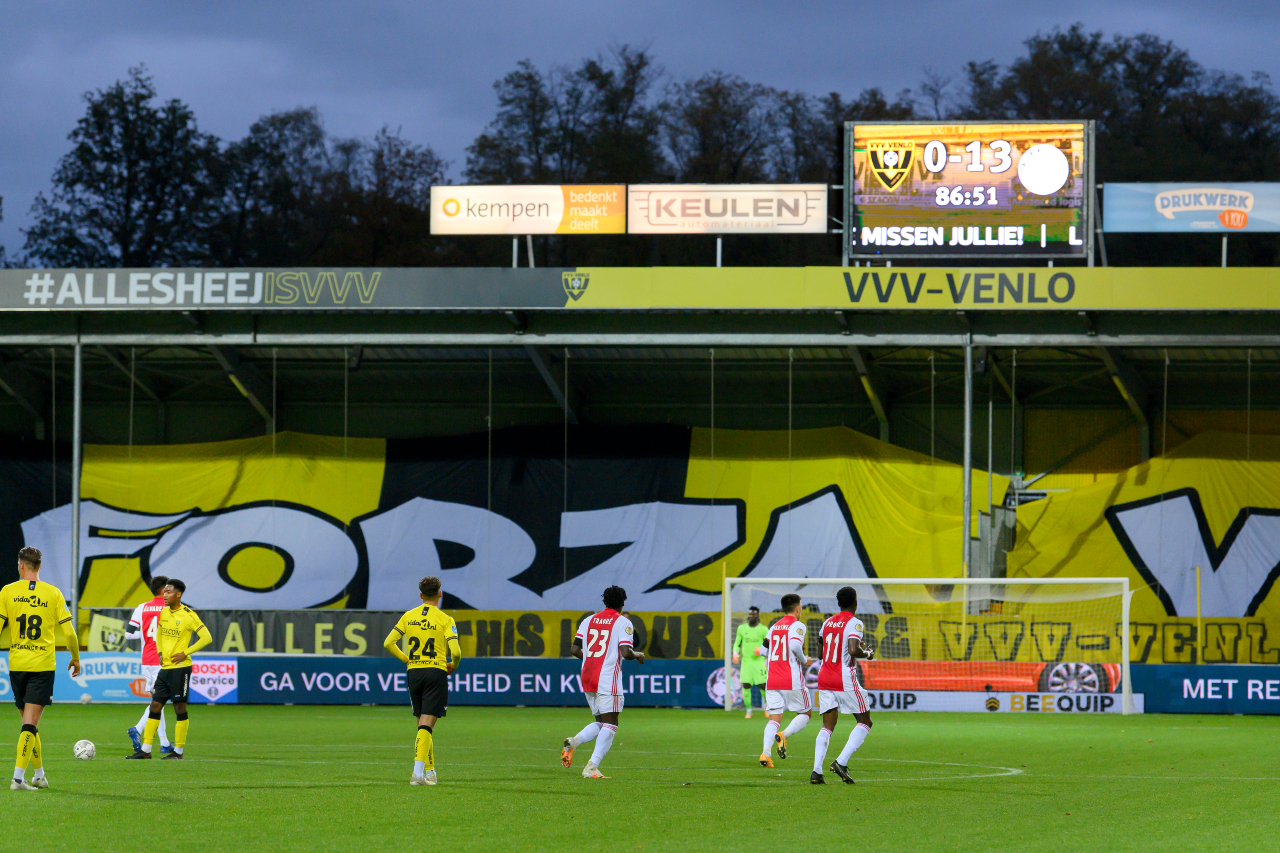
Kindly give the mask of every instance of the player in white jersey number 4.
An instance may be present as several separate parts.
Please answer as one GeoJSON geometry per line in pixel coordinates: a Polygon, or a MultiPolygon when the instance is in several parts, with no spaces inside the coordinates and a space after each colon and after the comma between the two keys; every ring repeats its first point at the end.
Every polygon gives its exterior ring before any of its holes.
{"type": "Polygon", "coordinates": [[[599,770],[599,766],[609,751],[615,737],[624,699],[621,662],[625,659],[644,664],[645,654],[633,650],[634,630],[631,621],[620,612],[625,605],[626,593],[621,587],[611,586],[602,593],[605,609],[584,619],[578,628],[571,651],[574,656],[582,660],[581,679],[583,692],[595,720],[576,735],[564,740],[561,758],[563,767],[570,768],[576,747],[595,739],[595,749],[582,774],[584,778],[596,779],[607,778],[599,770]]]}
{"type": "Polygon", "coordinates": [[[863,623],[856,618],[857,594],[853,587],[843,587],[837,593],[837,603],[841,611],[824,621],[821,634],[823,654],[818,680],[818,699],[824,725],[815,741],[815,757],[810,780],[811,784],[826,784],[822,772],[829,743],[841,714],[852,714],[858,721],[840,755],[829,768],[848,784],[855,783],[848,771],[847,764],[865,740],[872,726],[868,700],[858,680],[855,660],[872,660],[875,652],[861,648],[864,631],[863,623]]]}
{"type": "Polygon", "coordinates": [[[787,758],[787,740],[806,726],[810,720],[812,703],[805,676],[807,668],[812,662],[805,654],[806,626],[798,617],[801,599],[798,594],[789,593],[781,597],[781,607],[785,615],[771,625],[768,635],[769,658],[766,685],[766,711],[769,721],[765,727],[762,752],[758,761],[762,767],[773,767],[771,752],[775,744],[780,758],[787,758]],[[785,730],[779,731],[783,714],[787,711],[798,712],[785,730]]]}
{"type": "MultiPolygon", "coordinates": [[[[145,692],[149,700],[161,668],[161,662],[156,646],[156,624],[161,611],[166,607],[161,592],[168,582],[167,577],[153,576],[149,585],[154,598],[137,606],[133,612],[125,633],[126,640],[141,639],[142,672],[145,692]]],[[[142,735],[150,715],[150,700],[138,724],[126,730],[135,751],[140,751],[142,746],[142,735]]],[[[168,755],[174,750],[168,738],[162,709],[158,732],[162,753],[168,755]]]]}

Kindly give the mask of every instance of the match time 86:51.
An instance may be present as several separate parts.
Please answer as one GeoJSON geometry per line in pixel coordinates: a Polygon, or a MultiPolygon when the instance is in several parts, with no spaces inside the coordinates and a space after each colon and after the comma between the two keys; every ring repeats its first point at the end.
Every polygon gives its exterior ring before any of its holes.
{"type": "Polygon", "coordinates": [[[980,186],[969,188],[958,186],[954,187],[938,186],[935,192],[935,203],[939,206],[967,206],[998,205],[997,188],[993,186],[987,187],[980,186]]]}

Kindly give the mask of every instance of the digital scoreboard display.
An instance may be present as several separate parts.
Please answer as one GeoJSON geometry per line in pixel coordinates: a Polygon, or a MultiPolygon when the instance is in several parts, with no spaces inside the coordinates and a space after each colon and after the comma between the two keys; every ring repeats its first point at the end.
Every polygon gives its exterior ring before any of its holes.
{"type": "Polygon", "coordinates": [[[949,122],[845,123],[845,237],[851,258],[931,256],[942,257],[988,256],[1057,258],[1088,257],[1092,250],[1093,130],[1092,121],[961,123],[949,122]]]}

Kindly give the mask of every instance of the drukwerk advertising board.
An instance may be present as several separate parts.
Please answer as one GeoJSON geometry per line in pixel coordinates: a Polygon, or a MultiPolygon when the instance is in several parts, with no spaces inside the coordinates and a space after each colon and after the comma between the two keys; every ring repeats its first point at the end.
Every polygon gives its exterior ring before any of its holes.
{"type": "Polygon", "coordinates": [[[1243,183],[1109,183],[1104,185],[1103,230],[1109,232],[1243,233],[1280,231],[1280,183],[1247,182],[1243,183]]]}

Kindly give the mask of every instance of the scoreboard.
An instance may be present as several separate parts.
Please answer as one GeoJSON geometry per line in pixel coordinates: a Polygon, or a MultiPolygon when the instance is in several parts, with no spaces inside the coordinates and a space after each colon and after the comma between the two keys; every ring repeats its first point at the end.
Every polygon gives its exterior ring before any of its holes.
{"type": "Polygon", "coordinates": [[[941,257],[1084,258],[1092,256],[1094,182],[1093,177],[1093,121],[1063,122],[905,122],[901,123],[847,122],[845,126],[845,240],[851,258],[941,257]]]}

